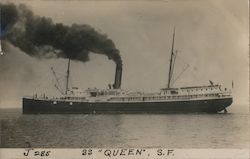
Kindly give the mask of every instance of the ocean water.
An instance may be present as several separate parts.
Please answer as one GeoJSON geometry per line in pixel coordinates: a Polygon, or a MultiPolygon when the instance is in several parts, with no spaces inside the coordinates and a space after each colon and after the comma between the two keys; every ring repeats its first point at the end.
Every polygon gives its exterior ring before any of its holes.
{"type": "Polygon", "coordinates": [[[33,147],[38,148],[80,148],[84,147],[103,148],[137,147],[152,148],[162,147],[171,148],[249,148],[249,114],[236,113],[220,114],[132,114],[118,114],[86,115],[82,114],[74,115],[23,115],[20,110],[15,109],[13,110],[2,110],[0,114],[1,124],[0,131],[1,141],[1,148],[24,148],[29,146],[28,143],[33,147]]]}

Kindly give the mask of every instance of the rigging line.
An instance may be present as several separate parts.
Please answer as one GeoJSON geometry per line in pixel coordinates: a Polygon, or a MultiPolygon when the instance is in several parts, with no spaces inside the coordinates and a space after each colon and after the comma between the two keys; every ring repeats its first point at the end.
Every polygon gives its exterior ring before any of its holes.
{"type": "MultiPolygon", "coordinates": [[[[194,70],[192,69],[190,69],[190,73],[191,73],[193,78],[198,79],[194,70]]],[[[179,56],[178,55],[178,59],[179,59],[184,63],[187,65],[189,65],[189,67],[190,67],[189,63],[186,62],[183,57],[179,56]]],[[[193,65],[192,64],[192,66],[193,66],[193,65]]]]}
{"type": "Polygon", "coordinates": [[[55,83],[54,86],[62,95],[63,93],[62,89],[61,91],[60,89],[55,83]]]}
{"type": "MultiPolygon", "coordinates": [[[[178,56],[178,60],[179,59],[184,63],[187,65],[188,65],[188,61],[187,63],[181,56],[177,55],[178,56]]],[[[178,53],[180,52],[179,50],[178,53]]]]}
{"type": "MultiPolygon", "coordinates": [[[[187,62],[186,62],[184,58],[179,55],[181,54],[176,55],[178,56],[178,60],[179,59],[183,62],[181,63],[186,63],[184,64],[189,65],[190,68],[190,64],[187,62]]],[[[194,70],[192,69],[190,69],[190,72],[193,78],[198,79],[194,70]]]]}
{"type": "Polygon", "coordinates": [[[188,64],[183,70],[177,77],[173,82],[172,85],[176,82],[181,75],[186,71],[189,66],[188,64]]]}
{"type": "MultiPolygon", "coordinates": [[[[187,67],[187,66],[190,67],[190,64],[187,62],[186,62],[184,58],[180,56],[180,52],[179,50],[178,52],[179,54],[177,54],[178,60],[180,60],[181,63],[186,65],[183,66],[187,67]]],[[[193,76],[195,76],[194,73],[194,71],[192,69],[190,70],[193,76]]],[[[183,67],[182,67],[182,69],[186,69],[183,67]]],[[[178,66],[179,66],[179,65],[178,64],[178,66]]]]}
{"type": "Polygon", "coordinates": [[[61,93],[62,91],[63,90],[61,86],[58,78],[55,72],[53,67],[51,67],[51,70],[56,80],[57,85],[57,89],[58,88],[61,93]]]}

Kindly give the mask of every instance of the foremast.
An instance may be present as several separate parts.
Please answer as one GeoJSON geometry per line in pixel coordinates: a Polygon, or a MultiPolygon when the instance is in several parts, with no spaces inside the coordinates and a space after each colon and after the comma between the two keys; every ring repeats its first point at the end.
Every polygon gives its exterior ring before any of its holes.
{"type": "Polygon", "coordinates": [[[70,69],[70,57],[68,60],[68,64],[66,76],[66,84],[65,95],[67,95],[69,88],[69,83],[70,69]]]}

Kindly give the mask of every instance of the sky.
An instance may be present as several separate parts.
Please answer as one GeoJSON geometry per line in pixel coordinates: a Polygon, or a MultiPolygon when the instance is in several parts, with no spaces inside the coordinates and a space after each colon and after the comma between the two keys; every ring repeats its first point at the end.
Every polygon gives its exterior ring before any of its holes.
{"type": "MultiPolygon", "coordinates": [[[[56,23],[62,23],[66,25],[76,24],[87,24],[93,27],[98,31],[107,35],[112,39],[119,50],[123,61],[123,66],[122,89],[143,91],[148,92],[158,90],[167,86],[170,55],[174,26],[176,31],[175,42],[175,48],[178,52],[174,73],[174,87],[208,85],[210,80],[217,84],[222,84],[223,86],[231,89],[231,83],[234,82],[233,94],[234,98],[234,104],[230,109],[234,112],[248,110],[249,91],[248,74],[249,59],[248,50],[249,39],[248,12],[248,0],[188,0],[130,1],[126,0],[114,1],[58,1],[54,0],[48,1],[26,1],[8,0],[8,2],[12,2],[17,4],[22,3],[26,4],[36,15],[50,17],[56,23]],[[180,74],[188,64],[189,66],[184,73],[180,74]]],[[[58,94],[54,86],[55,80],[49,67],[53,67],[59,78],[62,86],[64,85],[65,79],[67,61],[64,59],[39,59],[29,56],[6,41],[2,41],[6,47],[5,54],[0,57],[0,108],[9,108],[16,107],[21,108],[22,104],[22,97],[26,95],[40,94],[45,93],[51,95],[58,94]]],[[[76,86],[83,89],[94,87],[101,88],[107,88],[108,84],[113,83],[115,70],[115,64],[104,55],[90,53],[90,62],[73,62],[71,66],[71,75],[70,82],[71,86],[76,86]]]]}

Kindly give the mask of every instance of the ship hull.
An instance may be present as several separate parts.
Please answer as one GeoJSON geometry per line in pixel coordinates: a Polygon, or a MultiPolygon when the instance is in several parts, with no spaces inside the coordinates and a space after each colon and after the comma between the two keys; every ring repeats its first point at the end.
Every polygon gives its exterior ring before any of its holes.
{"type": "Polygon", "coordinates": [[[101,114],[110,113],[153,113],[157,114],[162,113],[194,113],[198,112],[203,113],[216,113],[221,111],[232,104],[232,98],[208,99],[197,100],[179,101],[150,102],[89,102],[63,101],[47,100],[43,100],[27,98],[23,98],[23,113],[26,114],[88,114],[97,113],[101,114]]]}

